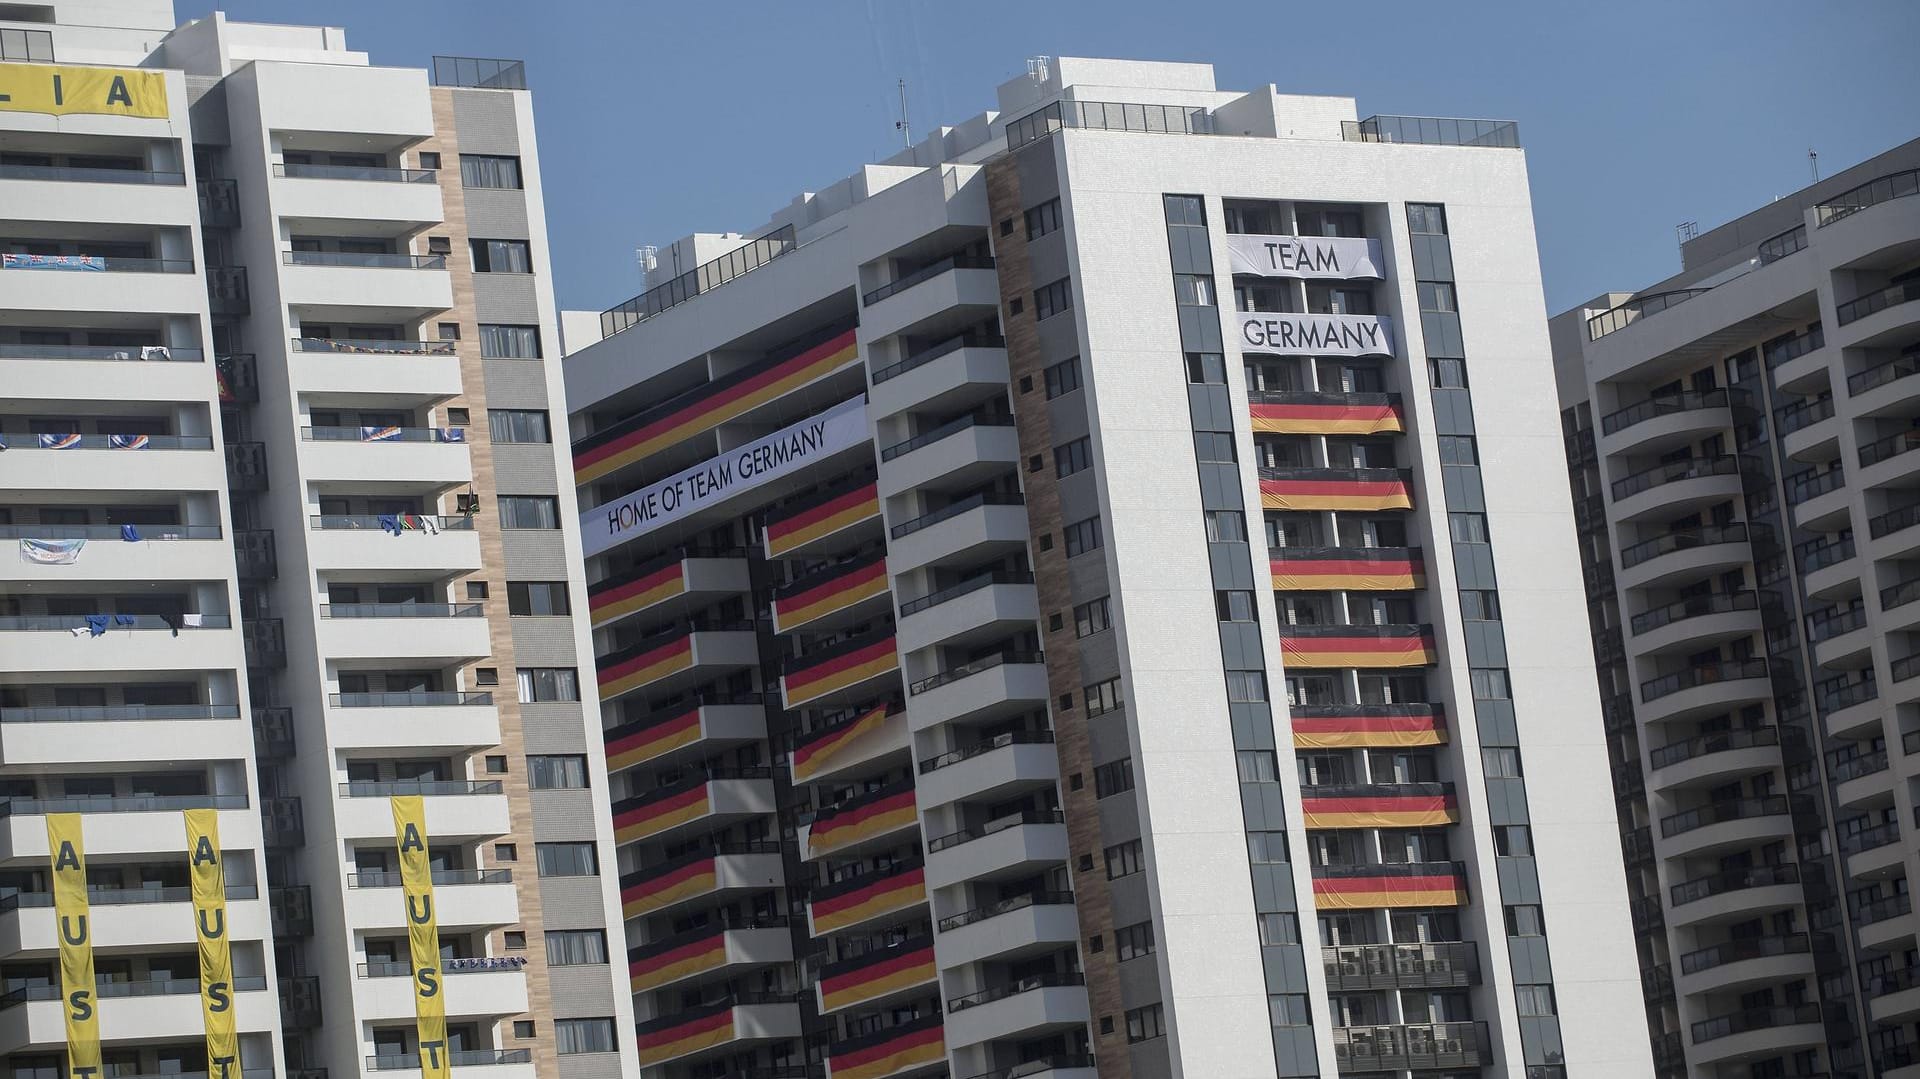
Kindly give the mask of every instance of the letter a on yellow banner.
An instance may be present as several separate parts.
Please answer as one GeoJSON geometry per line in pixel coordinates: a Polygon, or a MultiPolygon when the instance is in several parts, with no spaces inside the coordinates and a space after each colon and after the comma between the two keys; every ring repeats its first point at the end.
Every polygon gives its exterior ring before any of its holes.
{"type": "Polygon", "coordinates": [[[74,813],[52,813],[46,819],[57,930],[69,1075],[74,1079],[99,1079],[102,1065],[95,992],[95,979],[81,814],[74,813]]]}
{"type": "Polygon", "coordinates": [[[421,796],[392,796],[391,801],[405,903],[416,1010],[416,1021],[422,1079],[450,1079],[450,1063],[446,1034],[445,1007],[441,991],[443,985],[430,855],[421,796]]]}
{"type": "Polygon", "coordinates": [[[240,1072],[227,915],[224,899],[224,863],[218,834],[217,811],[212,809],[183,810],[188,843],[191,890],[195,918],[209,1079],[234,1079],[240,1072]]]}

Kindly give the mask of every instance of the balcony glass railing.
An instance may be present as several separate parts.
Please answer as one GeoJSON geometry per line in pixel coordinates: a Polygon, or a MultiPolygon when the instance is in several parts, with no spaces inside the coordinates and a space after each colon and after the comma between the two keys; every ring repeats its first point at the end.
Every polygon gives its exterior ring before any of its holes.
{"type": "Polygon", "coordinates": [[[1803,933],[1742,939],[1707,947],[1683,954],[1680,958],[1682,974],[1693,974],[1738,962],[1755,959],[1807,953],[1810,949],[1809,937],[1803,933]]]}
{"type": "Polygon", "coordinates": [[[972,909],[956,915],[940,919],[938,929],[943,933],[1018,910],[1039,906],[1072,906],[1074,902],[1073,893],[1062,891],[1035,891],[1011,897],[983,907],[972,909]]]}
{"type": "Polygon", "coordinates": [[[940,441],[974,427],[1014,427],[1014,422],[1011,417],[995,416],[978,416],[970,414],[940,425],[917,436],[881,449],[880,460],[886,462],[940,441]]]}
{"type": "MultiPolygon", "coordinates": [[[[119,999],[174,995],[197,994],[202,990],[199,978],[185,979],[154,978],[145,980],[95,980],[95,996],[99,999],[119,999]]],[[[60,985],[35,985],[14,990],[0,997],[0,1009],[31,1001],[59,1000],[63,997],[60,985]]],[[[260,992],[268,988],[265,976],[238,976],[231,979],[231,989],[237,992],[260,992]]]]}
{"type": "Polygon", "coordinates": [[[1873,701],[1878,697],[1876,682],[1870,669],[1864,677],[1857,681],[1837,679],[1815,685],[1823,716],[1857,705],[1873,701]]]}
{"type": "Polygon", "coordinates": [[[1662,697],[1688,689],[1735,680],[1765,678],[1769,674],[1765,660],[1754,659],[1710,664],[1693,667],[1641,683],[1642,700],[1649,703],[1662,697]]]}
{"type": "Polygon", "coordinates": [[[436,55],[432,59],[432,83],[436,86],[507,90],[527,90],[524,60],[436,55]]]}
{"type": "Polygon", "coordinates": [[[1761,264],[1766,265],[1803,250],[1808,245],[1806,225],[1802,224],[1762,242],[1756,247],[1756,254],[1761,264]]]}
{"type": "Polygon", "coordinates": [[[329,701],[334,707],[433,707],[456,706],[489,706],[494,703],[491,691],[468,692],[462,691],[397,691],[393,692],[353,692],[330,694],[329,701]]]}
{"type": "Polygon", "coordinates": [[[185,186],[185,175],[179,172],[97,167],[28,165],[0,163],[0,180],[31,180],[59,182],[105,183],[144,186],[185,186]]]}
{"type": "MultiPolygon", "coordinates": [[[[512,883],[512,872],[508,869],[434,869],[431,873],[431,881],[436,886],[493,885],[512,883]]],[[[403,885],[402,875],[397,871],[377,870],[361,870],[347,875],[348,888],[376,888],[399,887],[403,885]]]]}
{"type": "Polygon", "coordinates": [[[1012,150],[1062,129],[1077,129],[1205,135],[1214,133],[1213,116],[1205,107],[1196,106],[1078,101],[1058,101],[1008,123],[1005,130],[1007,149],[1012,150]]]}
{"type": "Polygon", "coordinates": [[[1920,575],[1903,580],[1880,591],[1880,605],[1883,611],[1903,606],[1920,598],[1920,575]]]}
{"type": "Polygon", "coordinates": [[[1902,829],[1899,821],[1890,821],[1879,825],[1847,833],[1841,833],[1838,837],[1838,847],[1843,854],[1852,855],[1900,843],[1902,829]]]}
{"type": "Polygon", "coordinates": [[[55,272],[77,271],[143,273],[189,274],[194,272],[195,264],[192,259],[176,259],[90,255],[84,253],[68,255],[38,255],[22,253],[0,252],[0,272],[37,270],[55,272]]]}
{"type": "Polygon", "coordinates": [[[206,614],[173,616],[123,615],[56,615],[0,617],[0,632],[71,632],[77,630],[91,631],[97,623],[90,623],[89,618],[104,618],[103,634],[135,630],[140,631],[166,630],[170,632],[205,629],[231,629],[233,624],[227,614],[206,614]]]}
{"type": "Polygon", "coordinates": [[[1816,226],[1822,228],[1875,205],[1895,199],[1920,194],[1920,170],[1907,170],[1880,177],[1815,206],[1816,226]]]}
{"type": "Polygon", "coordinates": [[[241,714],[238,705],[193,704],[159,705],[132,704],[112,706],[57,706],[0,708],[0,723],[31,722],[99,722],[239,719],[241,714]]]}
{"type": "Polygon", "coordinates": [[[1685,459],[1664,464],[1625,477],[1611,484],[1612,497],[1617,502],[1652,488],[1695,478],[1738,475],[1738,461],[1733,455],[1685,459]]]}
{"type": "Polygon", "coordinates": [[[1856,599],[1849,607],[1817,611],[1806,616],[1807,635],[1811,643],[1817,643],[1834,638],[1865,627],[1868,622],[1863,603],[1856,599]]]}
{"type": "Polygon", "coordinates": [[[455,345],[452,341],[311,338],[292,338],[292,347],[295,352],[419,356],[442,356],[451,357],[455,355],[455,345]]]}
{"type": "Polygon", "coordinates": [[[976,575],[953,585],[904,603],[900,606],[899,615],[903,619],[911,615],[925,611],[966,595],[994,585],[1031,585],[1034,581],[1033,575],[1027,571],[998,570],[976,575]]]}
{"type": "Polygon", "coordinates": [[[316,251],[291,250],[283,253],[283,263],[290,266],[443,270],[447,268],[445,255],[435,254],[424,255],[407,253],[316,251]]]}
{"type": "Polygon", "coordinates": [[[1008,746],[1027,744],[1052,744],[1054,740],[1054,731],[1015,731],[1003,733],[970,746],[946,752],[919,762],[918,769],[921,774],[929,773],[1008,746]]]}
{"type": "Polygon", "coordinates": [[[862,306],[870,306],[949,272],[964,269],[992,269],[995,264],[991,257],[957,254],[936,261],[926,266],[902,276],[887,284],[864,294],[862,298],[862,306]]]}
{"type": "MultiPolygon", "coordinates": [[[[90,905],[138,905],[191,902],[193,889],[187,886],[169,887],[115,888],[90,886],[87,890],[87,898],[90,905]]],[[[55,906],[55,896],[50,892],[18,892],[0,896],[0,912],[17,909],[47,909],[55,906]]],[[[232,883],[225,886],[224,896],[230,900],[249,900],[258,898],[258,888],[252,884],[232,883]]]]}
{"type": "Polygon", "coordinates": [[[1620,557],[1623,568],[1629,568],[1665,554],[1720,544],[1745,543],[1749,537],[1747,527],[1743,522],[1724,526],[1703,528],[1671,533],[1636,543],[1621,549],[1620,557]]]}
{"type": "Polygon", "coordinates": [[[322,618],[477,618],[485,616],[484,604],[414,603],[351,603],[347,604],[323,604],[318,608],[322,618]]]}
{"type": "Polygon", "coordinates": [[[1716,732],[1659,747],[1651,751],[1650,760],[1653,768],[1658,769],[1714,754],[1779,744],[1779,732],[1777,727],[1763,727],[1754,729],[1716,732]]]}
{"type": "Polygon", "coordinates": [[[0,539],[34,538],[39,539],[81,539],[128,540],[127,528],[134,528],[134,537],[141,541],[155,542],[220,540],[225,532],[221,525],[143,524],[134,525],[112,524],[90,525],[36,524],[19,523],[15,524],[0,524],[0,539]]]}
{"type": "Polygon", "coordinates": [[[1658,417],[1696,411],[1727,408],[1736,396],[1743,399],[1747,395],[1737,390],[1719,389],[1704,392],[1692,391],[1657,396],[1626,407],[1602,417],[1601,422],[1602,434],[1610,435],[1658,417]]]}
{"type": "Polygon", "coordinates": [[[1683,303],[1706,293],[1708,288],[1678,290],[1633,298],[1588,320],[1587,327],[1590,340],[1596,341],[1642,319],[1683,303]]]}
{"type": "Polygon", "coordinates": [[[786,225],[741,247],[700,265],[600,314],[602,337],[608,337],[743,276],[796,249],[798,245],[794,226],[786,225]]]}
{"type": "MultiPolygon", "coordinates": [[[[522,1064],[532,1065],[532,1049],[496,1050],[481,1049],[449,1051],[441,1057],[451,1067],[471,1067],[522,1064]]],[[[421,1069],[421,1058],[416,1054],[368,1056],[365,1061],[368,1070],[398,1070],[417,1071],[421,1069]]]]}
{"type": "Polygon", "coordinates": [[[1912,910],[1911,896],[1905,894],[1900,894],[1861,904],[1853,909],[1850,920],[1857,926],[1870,925],[1910,914],[1912,910]]]}
{"type": "Polygon", "coordinates": [[[1858,453],[1860,465],[1864,467],[1894,458],[1920,448],[1920,428],[1901,432],[1860,445],[1858,453]]]}
{"type": "Polygon", "coordinates": [[[0,359],[107,361],[122,362],[203,362],[205,353],[200,348],[154,345],[49,345],[0,343],[0,359]]]}
{"type": "Polygon", "coordinates": [[[1836,306],[1836,319],[1838,324],[1844,326],[1888,308],[1920,299],[1920,281],[1907,281],[1859,297],[1851,301],[1836,306]]]}
{"type": "Polygon", "coordinates": [[[1889,755],[1885,749],[1858,754],[1831,762],[1831,777],[1836,784],[1886,771],[1890,766],[1889,755]]]}
{"type": "Polygon", "coordinates": [[[1380,114],[1363,120],[1342,122],[1342,139],[1348,141],[1501,148],[1520,148],[1517,123],[1505,120],[1393,115],[1380,114]]]}
{"type": "Polygon", "coordinates": [[[399,779],[395,780],[352,780],[339,784],[338,793],[346,797],[438,796],[498,795],[504,793],[503,782],[496,780],[482,781],[466,780],[399,779]]]}
{"type": "Polygon", "coordinates": [[[244,794],[187,794],[183,795],[104,795],[51,798],[11,798],[0,802],[0,817],[47,814],[68,812],[81,813],[176,812],[191,809],[244,809],[248,807],[248,797],[244,794]]]}
{"type": "Polygon", "coordinates": [[[1322,947],[1323,967],[1330,991],[1396,988],[1431,988],[1477,984],[1480,972],[1476,945],[1470,942],[1434,942],[1425,943],[1349,945],[1322,947]]]}
{"type": "Polygon", "coordinates": [[[1798,884],[1800,877],[1797,864],[1755,866],[1724,871],[1672,885],[1670,889],[1671,904],[1677,907],[1716,895],[1747,889],[1798,884]]]}
{"type": "Polygon", "coordinates": [[[997,335],[985,334],[963,334],[951,338],[917,352],[896,363],[875,370],[871,378],[872,384],[877,385],[952,353],[968,348],[1005,348],[1005,338],[997,335]]]}
{"type": "Polygon", "coordinates": [[[1850,529],[1830,537],[1826,537],[1796,546],[1795,553],[1800,560],[1802,573],[1809,574],[1821,569],[1844,562],[1854,557],[1857,552],[1852,533],[1850,529]]]}
{"type": "Polygon", "coordinates": [[[473,517],[464,515],[460,516],[408,514],[322,514],[310,516],[310,526],[313,530],[378,531],[393,533],[396,523],[402,531],[422,531],[430,534],[442,531],[472,531],[475,526],[473,517]]]}
{"type": "Polygon", "coordinates": [[[1050,972],[1029,976],[949,999],[947,1011],[951,1013],[1046,988],[1080,986],[1085,984],[1084,976],[1076,972],[1050,972]]]}
{"type": "Polygon", "coordinates": [[[1820,1008],[1816,1003],[1777,1007],[1750,1009],[1693,1023],[1691,1027],[1692,1041],[1697,1044],[1740,1033],[1794,1025],[1816,1024],[1820,1023],[1820,1008]]]}
{"type": "Polygon", "coordinates": [[[890,530],[890,538],[898,539],[983,506],[1015,506],[1024,505],[1024,497],[1018,493],[985,492],[964,498],[895,526],[890,530]]]}
{"type": "Polygon", "coordinates": [[[1849,396],[1856,396],[1869,390],[1920,373],[1920,351],[1906,351],[1892,359],[1867,368],[1848,376],[1847,383],[1849,396]]]}
{"type": "Polygon", "coordinates": [[[1662,836],[1669,838],[1716,824],[1739,820],[1788,814],[1788,801],[1782,795],[1768,797],[1735,799],[1713,803],[1664,817],[1660,821],[1662,836]]]}
{"type": "Polygon", "coordinates": [[[1779,434],[1786,435],[1832,417],[1835,413],[1834,401],[1830,395],[1824,395],[1811,400],[1801,401],[1776,410],[1776,427],[1779,434]]]}
{"type": "Polygon", "coordinates": [[[910,684],[909,692],[916,695],[1009,664],[1040,664],[1045,661],[1042,653],[1010,650],[949,668],[910,684]]]}
{"type": "Polygon", "coordinates": [[[1846,484],[1845,472],[1837,466],[1822,472],[1806,472],[1786,477],[1784,482],[1787,504],[1796,506],[1824,494],[1844,488],[1846,484]]]}
{"type": "Polygon", "coordinates": [[[1060,811],[1028,809],[1018,813],[997,818],[984,824],[935,837],[926,841],[925,849],[929,854],[949,849],[1016,827],[1032,824],[1064,824],[1064,816],[1060,811]]]}
{"type": "Polygon", "coordinates": [[[292,163],[275,163],[272,174],[279,177],[380,182],[433,184],[437,182],[438,171],[377,166],[356,166],[292,163]]]}
{"type": "Polygon", "coordinates": [[[1824,346],[1824,336],[1822,327],[1816,323],[1805,332],[1788,337],[1776,339],[1767,343],[1763,350],[1765,364],[1770,369],[1818,349],[1824,346]]]}
{"type": "Polygon", "coordinates": [[[1755,592],[1749,591],[1693,596],[1633,616],[1630,621],[1631,632],[1637,636],[1679,621],[1712,615],[1758,610],[1758,598],[1755,592]]]}
{"type": "Polygon", "coordinates": [[[111,450],[132,449],[205,451],[214,448],[211,436],[168,435],[164,434],[66,433],[39,433],[32,442],[22,438],[18,449],[69,449],[111,450]]]}
{"type": "Polygon", "coordinates": [[[1890,677],[1892,682],[1904,682],[1920,674],[1920,655],[1913,655],[1891,662],[1890,667],[1890,677]]]}

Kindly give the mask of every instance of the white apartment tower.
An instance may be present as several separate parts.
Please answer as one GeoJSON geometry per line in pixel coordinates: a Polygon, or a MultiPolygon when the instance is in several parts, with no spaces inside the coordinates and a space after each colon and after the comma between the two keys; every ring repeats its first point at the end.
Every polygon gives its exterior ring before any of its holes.
{"type": "Polygon", "coordinates": [[[1058,59],[1000,87],[998,107],[776,211],[763,228],[679,240],[642,296],[568,324],[567,390],[642,1079],[1012,1077],[1647,1076],[1638,974],[1615,843],[1599,697],[1591,686],[1570,502],[1563,491],[1525,159],[1511,123],[1356,114],[1352,99],[1218,90],[1209,65],[1058,59]]]}
{"type": "Polygon", "coordinates": [[[608,959],[621,948],[605,771],[574,672],[591,659],[578,535],[558,478],[567,460],[558,342],[530,99],[519,63],[435,57],[432,70],[372,67],[337,28],[232,23],[219,14],[177,26],[165,0],[0,3],[0,529],[20,554],[0,561],[0,780],[7,841],[0,862],[0,1060],[15,1076],[204,1074],[231,1011],[246,1077],[421,1073],[487,1079],[606,1079],[634,1072],[630,1004],[608,959]],[[210,900],[191,877],[183,810],[216,810],[224,865],[230,1008],[195,945],[210,900]],[[77,827],[94,930],[83,948],[73,934],[51,831],[77,827]],[[89,1029],[64,1007],[89,961],[98,1014],[89,1029]],[[425,860],[410,860],[402,814],[424,824],[425,860]]]}
{"type": "Polygon", "coordinates": [[[1654,1058],[1660,1077],[1719,1079],[1753,1076],[1920,1077],[1920,953],[1911,901],[1920,793],[1920,453],[1920,223],[1920,141],[1911,141],[1682,243],[1682,272],[1637,293],[1610,293],[1554,318],[1551,330],[1596,656],[1654,1058]]]}

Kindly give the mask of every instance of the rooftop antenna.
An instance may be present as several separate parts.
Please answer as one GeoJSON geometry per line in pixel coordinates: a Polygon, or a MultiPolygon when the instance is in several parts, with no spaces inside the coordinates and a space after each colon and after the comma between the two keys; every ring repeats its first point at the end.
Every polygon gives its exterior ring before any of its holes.
{"type": "Polygon", "coordinates": [[[1817,152],[1810,147],[1807,152],[1812,176],[1812,181],[1817,184],[1820,180],[1817,152]]]}
{"type": "Polygon", "coordinates": [[[643,245],[636,248],[636,260],[643,277],[643,283],[649,280],[658,265],[658,245],[643,245]]]}
{"type": "Polygon", "coordinates": [[[904,79],[898,79],[897,84],[899,96],[900,118],[896,123],[896,130],[901,132],[903,139],[903,146],[911,148],[912,144],[910,125],[908,119],[907,95],[904,79]]]}
{"type": "Polygon", "coordinates": [[[1028,78],[1035,82],[1046,82],[1050,76],[1050,57],[1042,55],[1028,58],[1026,62],[1028,78]]]}
{"type": "Polygon", "coordinates": [[[1697,221],[1689,220],[1675,226],[1675,230],[1677,242],[1683,251],[1683,261],[1684,259],[1684,244],[1699,236],[1697,221]]]}

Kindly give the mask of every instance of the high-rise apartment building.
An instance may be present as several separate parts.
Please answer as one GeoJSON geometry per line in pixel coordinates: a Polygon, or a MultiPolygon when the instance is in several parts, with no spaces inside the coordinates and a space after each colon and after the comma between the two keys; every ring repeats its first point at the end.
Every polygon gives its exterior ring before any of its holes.
{"type": "Polygon", "coordinates": [[[998,107],[780,209],[762,229],[679,240],[645,294],[570,328],[566,378],[642,1077],[954,1077],[1647,1076],[1637,981],[1595,690],[1583,632],[1571,506],[1563,491],[1525,162],[1513,124],[1357,114],[1351,99],[1217,90],[1208,65],[1060,59],[1000,87],[998,107]]]}
{"type": "Polygon", "coordinates": [[[1552,320],[1552,338],[1591,622],[1655,1064],[1661,1077],[1920,1076],[1920,960],[1907,885],[1915,870],[1916,755],[1920,753],[1920,526],[1920,363],[1920,158],[1916,140],[1681,243],[1683,272],[1636,294],[1608,294],[1552,320]]]}
{"type": "Polygon", "coordinates": [[[235,1063],[208,1056],[232,1016],[243,1074],[607,1077],[634,1072],[630,1001],[608,960],[621,946],[601,741],[579,698],[577,669],[591,660],[577,527],[558,478],[569,458],[531,103],[519,64],[435,57],[433,70],[372,67],[337,28],[232,23],[219,14],[177,26],[165,1],[0,4],[0,477],[0,530],[21,552],[0,563],[0,765],[7,841],[0,853],[0,1061],[16,1075],[219,1073],[235,1063]],[[227,906],[209,908],[182,813],[216,810],[227,906]],[[61,892],[64,838],[83,839],[87,889],[61,892]],[[196,922],[227,927],[224,960],[196,958],[196,922]],[[90,1027],[61,1006],[88,979],[99,1003],[90,1027]]]}

